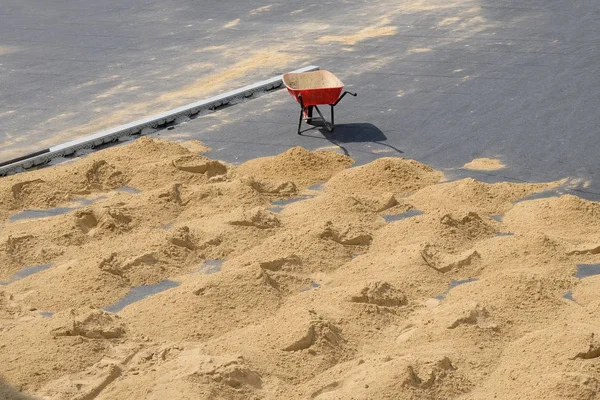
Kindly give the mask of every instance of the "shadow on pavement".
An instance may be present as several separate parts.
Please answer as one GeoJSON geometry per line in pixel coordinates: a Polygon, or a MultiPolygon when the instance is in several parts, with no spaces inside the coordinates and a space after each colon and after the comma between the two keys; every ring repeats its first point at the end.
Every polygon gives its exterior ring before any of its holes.
{"type": "MultiPolygon", "coordinates": [[[[329,132],[323,127],[317,128],[324,138],[344,151],[344,154],[349,155],[349,153],[343,144],[356,143],[374,143],[388,148],[399,154],[403,154],[404,152],[398,148],[384,142],[388,140],[387,136],[376,126],[370,123],[350,123],[346,124],[336,124],[333,132],[329,132]]],[[[307,135],[303,131],[303,136],[315,137],[317,136],[307,135]]]]}

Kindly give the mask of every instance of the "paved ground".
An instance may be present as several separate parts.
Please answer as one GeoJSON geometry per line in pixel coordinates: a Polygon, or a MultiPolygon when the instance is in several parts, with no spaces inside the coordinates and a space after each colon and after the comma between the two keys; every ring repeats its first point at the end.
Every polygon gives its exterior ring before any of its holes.
{"type": "MultiPolygon", "coordinates": [[[[472,175],[488,181],[508,179],[535,181],[569,177],[591,182],[576,187],[585,197],[600,198],[597,128],[600,124],[600,114],[596,111],[600,98],[600,3],[579,0],[495,1],[383,1],[367,3],[356,0],[311,3],[251,1],[235,3],[206,1],[188,2],[177,0],[166,10],[161,2],[134,0],[109,2],[55,2],[50,6],[27,0],[0,0],[0,45],[8,48],[0,58],[0,91],[7,94],[0,101],[3,140],[14,141],[33,120],[36,124],[25,137],[30,145],[34,134],[45,140],[71,139],[103,123],[128,122],[152,110],[196,100],[206,91],[220,91],[310,63],[335,72],[360,97],[345,99],[337,109],[338,130],[327,137],[316,129],[296,136],[297,106],[282,90],[195,120],[162,134],[169,137],[196,137],[214,148],[213,155],[233,162],[275,153],[296,145],[314,148],[338,145],[362,163],[383,155],[399,154],[449,170],[450,175],[463,176],[466,172],[454,169],[477,157],[499,157],[509,166],[499,172],[472,175]],[[214,85],[206,76],[228,84],[214,85]],[[243,64],[244,57],[252,57],[252,62],[243,64]],[[116,113],[113,117],[102,119],[107,113],[116,113]],[[100,118],[95,125],[86,122],[100,118]]],[[[22,149],[22,142],[9,146],[22,149]]]]}
{"type": "MultiPolygon", "coordinates": [[[[283,72],[296,65],[294,59],[273,53],[274,46],[282,49],[277,18],[260,7],[276,6],[259,0],[232,3],[212,0],[194,1],[125,0],[79,1],[0,0],[0,159],[79,137],[156,113],[283,72]],[[268,45],[257,46],[265,38],[268,45]],[[236,23],[238,18],[244,18],[244,24],[236,23]]],[[[279,14],[288,14],[290,10],[280,7],[279,14]]]]}

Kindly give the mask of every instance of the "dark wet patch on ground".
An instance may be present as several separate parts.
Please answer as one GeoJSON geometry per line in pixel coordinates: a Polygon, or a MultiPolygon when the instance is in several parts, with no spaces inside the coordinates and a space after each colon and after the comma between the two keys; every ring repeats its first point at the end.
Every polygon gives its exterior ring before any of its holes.
{"type": "Polygon", "coordinates": [[[148,285],[132,287],[127,294],[127,295],[112,305],[104,308],[105,311],[116,313],[120,311],[127,306],[151,296],[156,294],[178,286],[181,284],[170,280],[165,280],[153,285],[148,285]]]}
{"type": "Polygon", "coordinates": [[[53,265],[50,263],[48,264],[44,264],[42,265],[25,267],[16,273],[7,281],[0,281],[0,285],[7,285],[32,275],[50,268],[53,265]]]}

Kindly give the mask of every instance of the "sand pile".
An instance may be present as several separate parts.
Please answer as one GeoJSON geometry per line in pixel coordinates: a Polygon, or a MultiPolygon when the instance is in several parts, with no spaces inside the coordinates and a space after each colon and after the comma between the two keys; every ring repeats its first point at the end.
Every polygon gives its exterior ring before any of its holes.
{"type": "Polygon", "coordinates": [[[570,196],[528,200],[528,196],[558,186],[561,182],[533,184],[486,184],[470,179],[441,183],[442,173],[415,161],[388,157],[351,169],[352,159],[332,152],[295,148],[277,156],[253,160],[237,167],[199,155],[206,150],[201,143],[178,144],[144,138],[127,145],[104,150],[72,163],[0,179],[0,360],[0,396],[13,399],[34,395],[49,399],[177,398],[290,399],[394,398],[405,399],[574,399],[591,398],[600,388],[597,300],[600,268],[599,204],[570,196]],[[23,209],[65,207],[43,218],[27,218],[38,214],[19,214],[23,209]]]}
{"type": "Polygon", "coordinates": [[[111,353],[113,348],[121,341],[124,334],[122,326],[116,322],[119,317],[102,314],[99,310],[82,309],[78,310],[66,309],[50,318],[45,318],[32,308],[14,319],[3,323],[0,332],[0,354],[3,360],[2,375],[10,384],[19,388],[39,388],[43,383],[55,380],[65,375],[79,372],[99,361],[103,356],[111,353]],[[18,343],[14,342],[18,337],[18,343]]]}
{"type": "Polygon", "coordinates": [[[505,164],[499,159],[487,158],[477,158],[467,163],[462,166],[463,169],[475,170],[484,171],[493,171],[505,168],[505,164]]]}
{"type": "Polygon", "coordinates": [[[511,229],[517,229],[524,231],[542,232],[552,237],[574,242],[579,248],[574,247],[573,250],[582,253],[596,253],[600,251],[595,248],[600,247],[600,204],[586,201],[571,195],[567,195],[559,197],[542,199],[519,203],[503,217],[503,222],[511,229]]]}
{"type": "Polygon", "coordinates": [[[528,196],[560,185],[563,181],[541,184],[522,184],[505,182],[493,184],[483,183],[470,178],[466,178],[461,180],[428,187],[414,194],[411,198],[411,202],[418,208],[425,211],[442,210],[440,209],[451,210],[459,208],[466,210],[489,215],[496,214],[502,214],[512,207],[512,203],[528,196]]]}
{"type": "Polygon", "coordinates": [[[295,147],[277,156],[261,158],[245,162],[237,168],[237,172],[242,175],[251,176],[276,181],[291,181],[299,186],[304,187],[324,181],[353,163],[352,159],[348,157],[334,152],[324,151],[316,151],[312,152],[300,147],[295,147]]]}
{"type": "Polygon", "coordinates": [[[369,195],[387,193],[406,194],[436,183],[443,177],[444,174],[416,161],[400,158],[381,158],[366,165],[349,169],[333,177],[327,184],[327,192],[369,195]]]}
{"type": "Polygon", "coordinates": [[[183,340],[202,341],[225,333],[233,329],[249,325],[275,311],[279,307],[282,297],[275,283],[259,269],[250,267],[230,272],[217,273],[209,275],[196,274],[188,276],[180,287],[158,294],[126,308],[122,313],[124,320],[128,322],[133,333],[159,341],[183,340]],[[169,315],[169,318],[162,319],[148,326],[148,315],[155,314],[158,309],[162,315],[169,315]]]}
{"type": "Polygon", "coordinates": [[[500,393],[512,390],[515,398],[576,399],[594,398],[600,387],[593,365],[599,349],[596,339],[598,335],[597,324],[569,322],[549,323],[547,328],[526,334],[506,347],[503,353],[498,366],[491,375],[489,381],[483,386],[474,390],[468,398],[477,399],[489,398],[489,393],[500,393]],[[524,354],[536,354],[535,358],[523,357],[524,354]],[[532,371],[523,377],[522,371],[532,371]]]}
{"type": "Polygon", "coordinates": [[[200,141],[196,140],[190,140],[182,142],[178,144],[194,153],[205,153],[211,151],[212,149],[200,141]]]}
{"type": "Polygon", "coordinates": [[[4,217],[19,210],[34,208],[49,208],[92,193],[102,192],[128,185],[138,189],[154,189],[169,182],[178,181],[182,183],[202,182],[227,172],[227,167],[217,161],[210,160],[176,143],[143,137],[129,145],[101,151],[93,153],[77,163],[57,166],[50,172],[46,169],[28,172],[26,181],[19,176],[10,176],[3,179],[0,183],[0,216],[4,217]]]}

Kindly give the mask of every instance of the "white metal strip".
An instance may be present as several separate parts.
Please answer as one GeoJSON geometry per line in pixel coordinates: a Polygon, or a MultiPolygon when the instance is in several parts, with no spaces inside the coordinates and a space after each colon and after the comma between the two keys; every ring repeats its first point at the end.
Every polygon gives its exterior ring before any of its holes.
{"type": "MultiPolygon", "coordinates": [[[[168,111],[82,138],[63,143],[49,148],[49,152],[0,167],[0,175],[5,175],[35,166],[44,164],[55,158],[71,155],[79,149],[92,148],[112,142],[121,137],[139,134],[144,128],[149,127],[153,128],[166,123],[174,121],[177,117],[193,115],[201,111],[215,108],[229,103],[233,100],[252,96],[252,94],[281,87],[282,83],[282,75],[262,81],[203,100],[185,105],[168,111]]],[[[318,66],[311,65],[291,72],[298,73],[319,70],[318,66]]]]}

